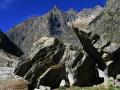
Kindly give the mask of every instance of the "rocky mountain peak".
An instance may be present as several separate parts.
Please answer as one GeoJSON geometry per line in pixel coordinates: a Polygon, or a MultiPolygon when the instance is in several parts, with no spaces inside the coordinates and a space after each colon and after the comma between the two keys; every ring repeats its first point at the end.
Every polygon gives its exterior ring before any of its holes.
{"type": "Polygon", "coordinates": [[[94,8],[98,10],[102,10],[104,8],[99,5],[98,5],[94,8]]]}
{"type": "Polygon", "coordinates": [[[55,7],[46,14],[42,16],[39,16],[34,19],[29,20],[28,19],[26,23],[24,22],[20,24],[15,26],[14,29],[10,30],[8,35],[13,42],[17,44],[20,48],[22,48],[23,51],[27,53],[29,52],[32,45],[35,41],[44,36],[52,36],[58,38],[62,41],[68,42],[72,43],[77,41],[77,38],[73,31],[68,27],[66,22],[71,21],[69,20],[74,18],[70,16],[72,15],[68,15],[68,14],[63,12],[59,9],[58,8],[57,6],[53,6],[55,7]]]}
{"type": "Polygon", "coordinates": [[[31,46],[35,41],[44,36],[52,36],[61,39],[61,40],[66,42],[67,40],[70,43],[75,43],[75,45],[79,44],[79,41],[73,31],[73,30],[70,29],[71,23],[72,22],[76,21],[76,19],[80,19],[77,22],[80,20],[81,20],[80,23],[81,24],[81,21],[85,21],[84,24],[80,25],[81,26],[85,26],[90,22],[87,22],[93,20],[93,17],[89,19],[89,14],[85,19],[83,15],[84,12],[88,12],[89,11],[90,15],[93,15],[95,17],[98,12],[94,13],[95,11],[92,9],[91,11],[87,10],[80,14],[81,13],[76,13],[78,12],[73,9],[71,9],[65,13],[56,6],[54,6],[48,13],[42,16],[40,16],[27,20],[24,22],[17,25],[11,30],[9,31],[8,36],[8,37],[22,49],[23,49],[23,51],[28,53],[31,47],[31,46]]]}
{"type": "Polygon", "coordinates": [[[69,14],[77,14],[77,11],[75,9],[71,8],[66,12],[69,14]]]}
{"type": "Polygon", "coordinates": [[[61,9],[59,9],[59,7],[55,5],[48,13],[60,14],[63,13],[61,9]]]}

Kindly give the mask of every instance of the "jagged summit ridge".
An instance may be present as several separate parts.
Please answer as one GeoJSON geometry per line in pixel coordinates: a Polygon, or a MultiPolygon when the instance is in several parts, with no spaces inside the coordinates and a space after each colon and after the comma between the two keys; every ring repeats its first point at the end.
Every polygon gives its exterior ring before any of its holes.
{"type": "MultiPolygon", "coordinates": [[[[66,13],[62,11],[56,6],[54,6],[54,8],[49,11],[49,12],[44,15],[29,19],[22,23],[18,25],[14,26],[15,27],[8,32],[8,37],[15,43],[26,53],[28,53],[31,47],[31,46],[35,41],[44,36],[50,36],[55,37],[59,39],[64,42],[73,43],[73,45],[78,45],[80,44],[79,41],[76,36],[72,29],[70,27],[72,23],[71,22],[77,21],[75,20],[81,16],[82,18],[82,15],[77,13],[75,10],[71,9],[67,12],[66,13]]],[[[86,22],[85,23],[86,25],[86,22]]]]}
{"type": "Polygon", "coordinates": [[[49,11],[53,11],[51,12],[55,11],[53,12],[60,11],[62,12],[62,10],[60,10],[60,8],[56,5],[54,5],[52,9],[49,11]]]}
{"type": "Polygon", "coordinates": [[[57,8],[55,7],[46,14],[45,15],[36,17],[35,19],[29,20],[18,25],[13,28],[13,29],[9,31],[8,37],[10,37],[10,39],[20,47],[24,52],[28,53],[33,43],[34,42],[40,38],[44,36],[52,36],[58,38],[63,41],[73,43],[75,42],[76,43],[78,42],[77,38],[73,31],[67,26],[66,21],[67,15],[64,15],[66,14],[62,12],[57,8]]]}

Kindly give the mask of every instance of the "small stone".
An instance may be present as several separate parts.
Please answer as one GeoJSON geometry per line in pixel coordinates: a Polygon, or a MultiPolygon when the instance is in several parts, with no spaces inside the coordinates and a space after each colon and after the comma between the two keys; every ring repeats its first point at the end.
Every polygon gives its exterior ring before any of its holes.
{"type": "Polygon", "coordinates": [[[64,80],[62,80],[60,84],[60,87],[65,87],[66,85],[66,81],[64,80]]]}
{"type": "Polygon", "coordinates": [[[120,80],[120,75],[119,73],[116,77],[117,80],[120,80]]]}
{"type": "Polygon", "coordinates": [[[40,85],[39,89],[34,89],[37,90],[51,90],[51,88],[47,86],[44,86],[40,85]]]}
{"type": "Polygon", "coordinates": [[[114,86],[115,85],[115,81],[113,77],[110,77],[108,80],[108,86],[114,86]]]}

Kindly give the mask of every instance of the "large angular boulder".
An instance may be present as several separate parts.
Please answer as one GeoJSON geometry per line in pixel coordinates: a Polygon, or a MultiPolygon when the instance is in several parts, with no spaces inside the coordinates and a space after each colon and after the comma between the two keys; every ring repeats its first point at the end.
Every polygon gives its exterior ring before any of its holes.
{"type": "MultiPolygon", "coordinates": [[[[100,36],[90,31],[89,32],[87,31],[84,32],[83,30],[79,30],[76,28],[74,28],[74,30],[82,44],[83,48],[92,59],[98,64],[98,68],[102,70],[105,70],[104,74],[105,73],[109,75],[107,76],[113,77],[115,78],[119,73],[120,75],[120,68],[119,70],[120,66],[119,68],[120,62],[119,64],[120,60],[120,56],[119,58],[120,52],[120,46],[118,44],[112,43],[109,41],[105,39],[101,36],[102,37],[98,37],[100,36]],[[93,44],[94,40],[96,40],[95,43],[94,42],[93,44]],[[112,61],[112,63],[110,63],[108,62],[112,61]],[[108,64],[107,66],[105,63],[105,62],[108,64]],[[86,32],[88,33],[85,33],[86,32]]],[[[106,75],[103,76],[106,77],[106,75]]]]}
{"type": "Polygon", "coordinates": [[[65,69],[65,67],[59,66],[61,65],[55,65],[57,66],[52,66],[45,71],[39,78],[37,86],[38,86],[38,89],[40,85],[47,86],[45,85],[52,87],[52,88],[56,88],[59,87],[60,83],[62,80],[62,79],[66,79],[65,72],[66,74],[65,69]]]}
{"type": "Polygon", "coordinates": [[[102,57],[98,51],[93,45],[92,42],[87,35],[83,34],[84,33],[78,30],[80,29],[77,28],[73,28],[81,43],[83,47],[83,48],[87,54],[91,57],[98,66],[98,68],[104,71],[106,67],[106,65],[102,57]]]}
{"type": "Polygon", "coordinates": [[[74,85],[85,86],[91,86],[95,84],[101,83],[96,65],[96,64],[90,55],[89,55],[81,48],[81,49],[70,44],[64,44],[60,41],[59,40],[52,37],[44,37],[40,39],[33,44],[33,48],[31,50],[31,54],[27,57],[29,58],[21,58],[21,60],[18,64],[14,72],[18,75],[23,77],[29,81],[31,82],[32,88],[39,88],[40,85],[46,86],[50,86],[52,88],[58,88],[62,80],[65,80],[66,83],[68,83],[68,86],[74,85]]]}
{"type": "Polygon", "coordinates": [[[109,65],[108,70],[108,74],[109,76],[113,76],[115,79],[117,75],[120,74],[120,55],[119,57],[120,53],[120,47],[114,51],[109,57],[113,62],[109,65]]]}

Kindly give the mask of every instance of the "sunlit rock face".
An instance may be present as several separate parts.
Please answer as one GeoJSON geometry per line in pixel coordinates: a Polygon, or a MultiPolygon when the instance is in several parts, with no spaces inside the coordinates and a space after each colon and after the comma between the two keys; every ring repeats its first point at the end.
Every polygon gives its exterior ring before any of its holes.
{"type": "Polygon", "coordinates": [[[74,25],[72,26],[77,27],[81,29],[85,29],[88,24],[94,19],[102,12],[103,8],[99,6],[95,6],[97,7],[90,9],[92,8],[88,9],[84,9],[80,11],[80,12],[75,15],[78,17],[74,18],[76,19],[71,22],[68,22],[68,26],[72,27],[70,26],[74,25]]]}
{"type": "Polygon", "coordinates": [[[33,17],[20,24],[16,25],[13,29],[9,31],[8,36],[11,40],[19,46],[24,52],[28,54],[30,50],[33,43],[40,38],[44,36],[49,36],[58,38],[62,41],[65,42],[69,42],[74,44],[74,42],[77,46],[79,44],[79,40],[78,40],[76,35],[75,34],[72,30],[72,29],[68,27],[66,21],[68,20],[69,22],[69,19],[66,13],[63,12],[56,7],[55,7],[46,14],[42,16],[33,17]]]}
{"type": "Polygon", "coordinates": [[[100,35],[101,35],[105,38],[114,42],[115,42],[119,43],[120,41],[120,37],[119,39],[120,33],[120,4],[119,0],[108,0],[108,1],[103,12],[96,18],[90,23],[87,29],[91,30],[95,32],[100,35]]]}
{"type": "MultiPolygon", "coordinates": [[[[14,72],[15,72],[15,74],[25,78],[27,80],[31,83],[32,88],[40,88],[41,85],[51,87],[52,89],[57,88],[59,87],[62,80],[65,80],[66,86],[78,85],[79,86],[90,86],[101,83],[101,78],[99,78],[98,71],[95,63],[97,62],[93,60],[89,53],[85,53],[84,49],[79,49],[78,47],[74,47],[74,46],[68,43],[68,44],[63,43],[57,39],[52,37],[43,37],[41,38],[33,44],[31,51],[31,55],[29,57],[25,58],[21,58],[14,72]]],[[[94,53],[95,55],[96,58],[96,53],[94,53]]],[[[92,51],[92,48],[88,48],[91,49],[92,51]]],[[[86,40],[85,43],[87,43],[86,40]]],[[[101,63],[96,63],[99,64],[101,63]]]]}
{"type": "Polygon", "coordinates": [[[100,6],[98,6],[93,9],[85,9],[78,13],[75,10],[71,9],[66,12],[66,13],[59,9],[55,6],[54,8],[44,15],[42,16],[38,16],[30,18],[27,20],[13,27],[14,28],[10,30],[7,35],[8,35],[9,38],[21,48],[24,52],[28,54],[30,50],[33,43],[40,38],[44,36],[50,36],[55,37],[61,40],[61,41],[71,43],[76,46],[80,45],[79,41],[71,27],[73,24],[78,27],[83,27],[85,28],[88,23],[98,15],[101,11],[102,10],[100,6]]]}

